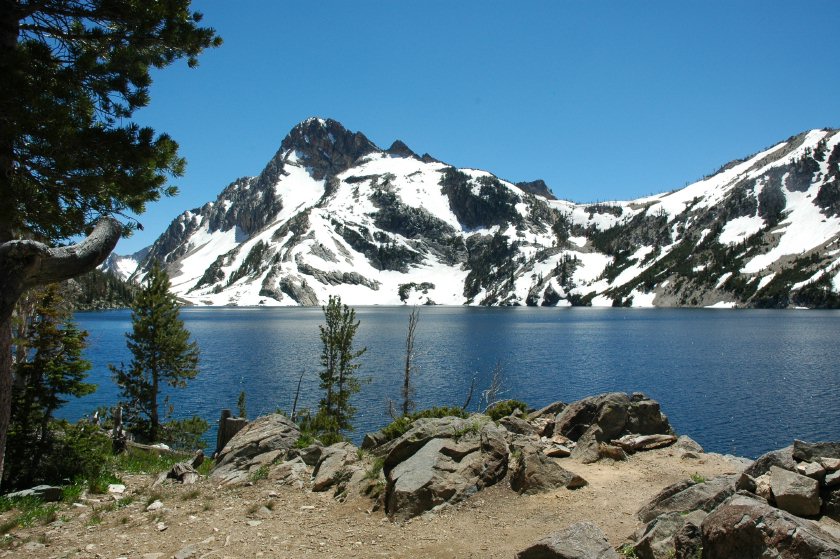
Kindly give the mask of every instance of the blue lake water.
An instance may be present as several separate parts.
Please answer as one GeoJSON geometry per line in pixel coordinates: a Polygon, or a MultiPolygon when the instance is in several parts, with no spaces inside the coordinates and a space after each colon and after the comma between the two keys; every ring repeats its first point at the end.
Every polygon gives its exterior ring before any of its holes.
{"type": "MultiPolygon", "coordinates": [[[[752,310],[422,307],[416,338],[416,398],[420,408],[436,405],[462,405],[473,378],[478,379],[470,410],[476,408],[481,391],[488,387],[495,364],[502,364],[506,397],[519,399],[537,407],[559,400],[567,402],[606,391],[641,391],[658,400],[678,433],[690,435],[708,450],[751,457],[790,444],[794,438],[809,440],[840,440],[840,311],[774,311],[752,310]]],[[[186,388],[170,393],[176,416],[202,415],[214,426],[222,407],[235,409],[239,392],[245,390],[250,418],[280,408],[290,411],[300,374],[305,371],[298,407],[317,407],[320,343],[318,326],[324,317],[318,308],[184,308],[181,316],[201,348],[201,372],[186,388]]],[[[389,423],[388,399],[399,400],[409,308],[363,307],[356,309],[360,325],[355,345],[367,347],[359,374],[370,379],[353,401],[357,408],[355,440],[389,423]]],[[[123,334],[131,328],[129,311],[77,313],[78,326],[90,333],[86,358],[95,364],[89,380],[98,384],[98,392],[64,406],[60,415],[74,420],[102,405],[113,405],[118,397],[106,364],[130,361],[123,334]]]]}

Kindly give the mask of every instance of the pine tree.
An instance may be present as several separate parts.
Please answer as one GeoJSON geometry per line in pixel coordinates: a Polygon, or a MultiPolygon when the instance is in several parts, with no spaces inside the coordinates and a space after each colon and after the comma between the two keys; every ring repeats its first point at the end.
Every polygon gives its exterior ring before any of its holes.
{"type": "Polygon", "coordinates": [[[200,26],[201,14],[190,9],[190,0],[168,0],[163,2],[96,0],[0,0],[0,136],[0,190],[5,200],[0,206],[0,471],[1,475],[11,408],[12,376],[11,319],[16,303],[27,290],[80,275],[98,266],[115,246],[125,227],[114,218],[143,213],[147,203],[177,193],[168,180],[183,173],[185,163],[173,138],[132,121],[135,111],[149,104],[152,69],[163,69],[182,57],[193,67],[204,49],[222,44],[214,29],[200,26]],[[62,246],[85,233],[88,238],[72,247],[62,246]]]}
{"type": "Polygon", "coordinates": [[[360,381],[355,374],[361,365],[356,361],[367,349],[353,350],[353,340],[359,325],[355,318],[355,310],[341,303],[340,297],[330,296],[327,305],[322,307],[325,317],[325,325],[319,326],[323,347],[320,364],[324,367],[320,374],[320,386],[324,391],[324,396],[320,403],[318,415],[318,423],[320,430],[336,438],[341,430],[352,430],[352,419],[356,409],[350,404],[350,397],[360,391],[360,381]]]}
{"type": "Polygon", "coordinates": [[[7,480],[13,485],[27,485],[40,476],[42,463],[50,453],[53,442],[51,423],[55,411],[68,401],[67,396],[81,397],[95,391],[95,385],[84,382],[91,364],[82,358],[82,351],[86,346],[87,333],[78,330],[70,318],[70,311],[58,286],[54,284],[29,296],[22,306],[31,308],[31,314],[22,313],[16,347],[19,358],[14,371],[15,380],[12,398],[12,410],[7,451],[7,480]]]}
{"type": "MultiPolygon", "coordinates": [[[[168,291],[170,286],[168,274],[155,262],[145,278],[143,287],[138,293],[132,306],[132,332],[126,334],[128,348],[133,357],[129,367],[109,365],[124,400],[124,420],[133,433],[148,441],[154,442],[160,439],[162,420],[160,409],[159,395],[164,384],[174,387],[185,387],[187,380],[195,377],[198,372],[199,350],[179,316],[179,304],[175,296],[168,291]]],[[[167,417],[172,413],[167,396],[163,402],[165,407],[163,416],[167,417]]]]}

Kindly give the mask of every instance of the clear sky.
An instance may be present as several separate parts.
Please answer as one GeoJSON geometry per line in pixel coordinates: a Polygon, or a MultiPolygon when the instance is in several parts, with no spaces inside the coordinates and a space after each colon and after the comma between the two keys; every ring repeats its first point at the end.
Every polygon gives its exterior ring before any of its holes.
{"type": "Polygon", "coordinates": [[[150,106],[137,114],[137,121],[173,135],[188,161],[187,175],[175,180],[182,194],[151,205],[140,219],[146,230],[120,242],[116,252],[127,254],[152,243],[176,215],[211,200],[234,178],[259,174],[292,126],[310,116],[332,117],[386,149],[398,137],[419,153],[427,152],[452,165],[485,169],[513,182],[543,178],[558,197],[583,202],[633,198],[683,187],[731,160],[741,158],[810,128],[840,127],[839,1],[835,0],[789,1],[764,0],[602,1],[589,0],[515,1],[372,1],[194,0],[193,5],[226,41],[222,47],[204,53],[198,68],[188,69],[183,61],[155,74],[150,106]]]}

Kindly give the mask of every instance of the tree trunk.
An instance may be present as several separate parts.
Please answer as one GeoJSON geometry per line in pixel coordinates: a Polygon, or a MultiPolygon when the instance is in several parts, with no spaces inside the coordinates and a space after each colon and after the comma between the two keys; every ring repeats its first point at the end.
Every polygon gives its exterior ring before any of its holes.
{"type": "Polygon", "coordinates": [[[106,217],[99,220],[96,226],[87,238],[78,244],[66,247],[51,248],[39,242],[28,240],[14,240],[0,243],[0,480],[2,480],[7,436],[11,412],[12,370],[12,316],[17,301],[26,290],[41,285],[65,280],[85,273],[100,264],[113,250],[122,232],[122,225],[114,219],[106,217]]]}
{"type": "Polygon", "coordinates": [[[12,387],[11,313],[6,316],[0,317],[0,483],[2,481],[5,453],[5,448],[11,413],[12,387]]]}

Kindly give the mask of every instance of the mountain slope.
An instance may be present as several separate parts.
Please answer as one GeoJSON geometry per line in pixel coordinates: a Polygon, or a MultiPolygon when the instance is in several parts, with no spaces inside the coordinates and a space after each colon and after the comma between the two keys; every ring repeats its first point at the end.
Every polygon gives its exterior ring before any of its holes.
{"type": "MultiPolygon", "coordinates": [[[[309,119],[296,126],[283,141],[277,153],[258,176],[239,179],[224,189],[215,201],[180,215],[151,247],[146,262],[157,259],[167,264],[176,294],[199,305],[317,305],[334,293],[350,304],[612,305],[657,306],[838,306],[840,240],[840,135],[835,131],[810,131],[741,161],[731,163],[712,176],[674,192],[626,202],[584,206],[554,199],[542,181],[514,184],[479,170],[457,169],[426,155],[420,157],[398,140],[386,151],[333,120],[309,119]]],[[[132,277],[141,278],[145,268],[141,265],[132,277]]]]}

